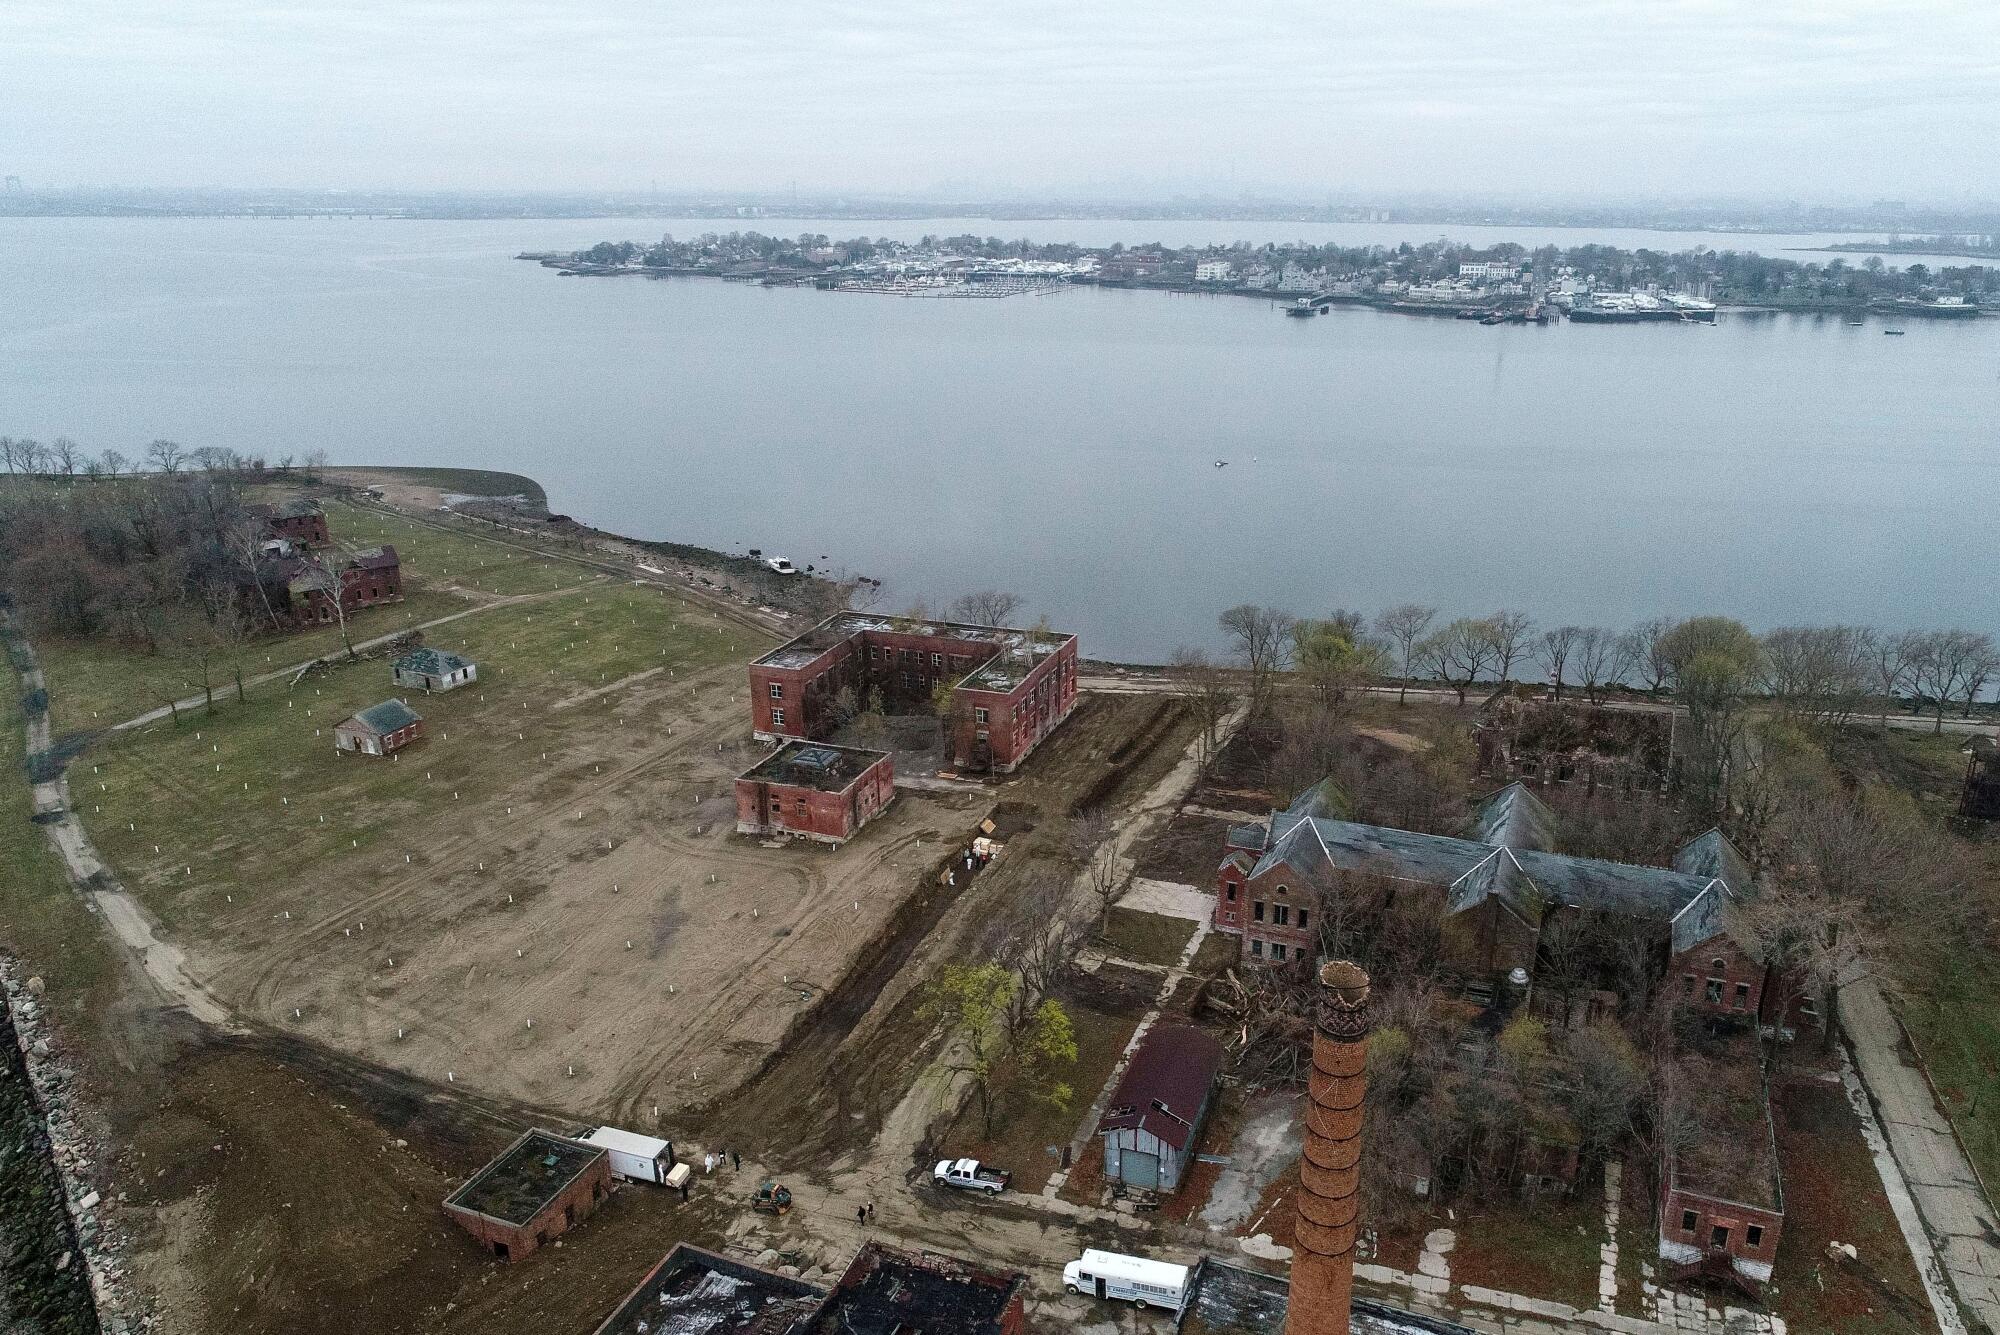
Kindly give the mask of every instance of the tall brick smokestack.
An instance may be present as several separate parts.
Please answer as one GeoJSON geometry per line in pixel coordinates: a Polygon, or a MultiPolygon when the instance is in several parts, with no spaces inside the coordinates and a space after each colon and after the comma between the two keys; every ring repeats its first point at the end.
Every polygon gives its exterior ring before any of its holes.
{"type": "Polygon", "coordinates": [[[1359,1208],[1359,1186],[1370,985],[1367,973],[1349,961],[1334,961],[1323,965],[1318,976],[1323,990],[1315,1021],[1304,1149],[1295,1197],[1296,1234],[1285,1335],[1349,1335],[1359,1208]]]}

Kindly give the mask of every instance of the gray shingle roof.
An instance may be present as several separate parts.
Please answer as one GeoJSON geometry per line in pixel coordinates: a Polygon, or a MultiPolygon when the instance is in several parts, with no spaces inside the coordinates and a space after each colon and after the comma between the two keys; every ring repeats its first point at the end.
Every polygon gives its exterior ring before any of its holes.
{"type": "Polygon", "coordinates": [[[1454,838],[1313,816],[1318,790],[1307,790],[1288,810],[1272,814],[1272,841],[1249,875],[1258,876],[1282,863],[1306,872],[1323,865],[1339,871],[1368,873],[1447,888],[1447,911],[1459,914],[1495,897],[1528,922],[1538,925],[1546,909],[1557,904],[1671,925],[1673,948],[1679,952],[1721,933],[1728,900],[1755,892],[1746,861],[1718,831],[1699,837],[1680,851],[1671,870],[1549,852],[1558,841],[1555,815],[1531,793],[1512,784],[1483,802],[1474,820],[1476,839],[1454,838]]]}
{"type": "Polygon", "coordinates": [[[388,735],[421,720],[421,716],[400,701],[392,699],[382,702],[356,713],[349,721],[377,735],[388,735]]]}
{"type": "Polygon", "coordinates": [[[472,661],[449,651],[425,647],[416,649],[395,660],[393,668],[403,671],[442,677],[460,669],[472,666],[472,661]]]}

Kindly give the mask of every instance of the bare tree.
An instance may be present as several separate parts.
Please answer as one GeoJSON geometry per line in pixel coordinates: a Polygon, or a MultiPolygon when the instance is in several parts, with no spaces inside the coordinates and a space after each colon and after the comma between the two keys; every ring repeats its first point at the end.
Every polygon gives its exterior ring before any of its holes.
{"type": "Polygon", "coordinates": [[[1220,746],[1220,727],[1234,700],[1225,675],[1200,648],[1184,646],[1175,650],[1171,660],[1170,671],[1190,699],[1202,726],[1200,764],[1205,769],[1213,760],[1220,746]]]}
{"type": "Polygon", "coordinates": [[[1529,650],[1529,635],[1534,623],[1525,613],[1502,610],[1485,619],[1494,651],[1495,663],[1499,673],[1498,685],[1504,688],[1510,681],[1513,667],[1529,650]]]}
{"type": "Polygon", "coordinates": [[[1226,610],[1219,618],[1220,627],[1229,636],[1234,654],[1247,670],[1253,715],[1259,714],[1269,703],[1275,674],[1283,668],[1295,619],[1289,614],[1275,609],[1245,604],[1226,610]]]}
{"type": "Polygon", "coordinates": [[[1927,632],[1914,638],[1911,660],[1910,680],[1915,692],[1934,711],[1934,732],[1941,732],[1946,709],[1965,693],[1976,675],[1982,675],[1981,666],[1993,657],[1995,650],[1990,635],[1962,630],[1927,632]]]}
{"type": "Polygon", "coordinates": [[[23,439],[15,441],[15,451],[20,463],[20,471],[31,475],[44,472],[48,466],[48,450],[38,441],[31,439],[23,439]]]}
{"type": "Polygon", "coordinates": [[[178,443],[165,439],[156,439],[147,446],[146,461],[155,471],[169,475],[178,473],[186,458],[186,452],[178,443]]]}
{"type": "Polygon", "coordinates": [[[53,471],[59,471],[65,476],[74,476],[78,469],[82,453],[76,442],[67,437],[58,436],[47,449],[53,471]]]}
{"type": "Polygon", "coordinates": [[[17,472],[19,459],[18,442],[12,437],[0,436],[0,463],[4,463],[7,471],[11,474],[17,472]]]}
{"type": "Polygon", "coordinates": [[[1599,627],[1587,627],[1580,632],[1575,651],[1579,676],[1587,698],[1593,703],[1599,702],[1605,689],[1621,683],[1631,666],[1624,637],[1599,627]]]}
{"type": "Polygon", "coordinates": [[[115,479],[125,470],[129,462],[123,454],[115,449],[106,449],[101,456],[105,472],[110,477],[115,479]]]}
{"type": "Polygon", "coordinates": [[[1847,722],[1869,689],[1875,661],[1876,635],[1865,628],[1846,626],[1776,628],[1761,638],[1764,689],[1789,716],[1823,726],[1841,726],[1847,722]]]}
{"type": "Polygon", "coordinates": [[[1438,612],[1437,608],[1407,602],[1388,609],[1377,616],[1374,623],[1375,630],[1386,639],[1395,651],[1400,672],[1398,703],[1405,703],[1408,681],[1416,667],[1417,649],[1438,612]]]}
{"type": "Polygon", "coordinates": [[[954,600],[947,608],[947,616],[954,620],[981,626],[998,627],[1010,625],[1014,615],[1022,605],[1023,600],[1019,595],[995,589],[987,589],[968,593],[954,600]]]}
{"type": "Polygon", "coordinates": [[[1123,889],[1114,824],[1105,812],[1094,810],[1073,814],[1066,820],[1060,834],[1060,847],[1063,861],[1084,884],[1097,910],[1098,932],[1107,931],[1110,911],[1121,897],[1123,889]]]}
{"type": "Polygon", "coordinates": [[[1666,683],[1670,675],[1669,663],[1661,648],[1664,637],[1673,629],[1674,623],[1667,618],[1652,618],[1639,623],[1623,636],[1623,650],[1649,693],[1657,694],[1666,683]]]}
{"type": "Polygon", "coordinates": [[[1536,657],[1553,686],[1554,698],[1560,701],[1565,681],[1566,667],[1577,651],[1579,642],[1584,634],[1583,629],[1572,624],[1542,632],[1535,646],[1536,657]]]}
{"type": "Polygon", "coordinates": [[[308,481],[317,481],[319,476],[328,466],[328,453],[323,449],[314,449],[306,453],[303,459],[303,471],[308,481]]]}
{"type": "Polygon", "coordinates": [[[1453,688],[1461,705],[1465,704],[1469,689],[1497,665],[1499,657],[1493,627],[1484,619],[1460,618],[1419,644],[1416,660],[1438,680],[1453,688]]]}

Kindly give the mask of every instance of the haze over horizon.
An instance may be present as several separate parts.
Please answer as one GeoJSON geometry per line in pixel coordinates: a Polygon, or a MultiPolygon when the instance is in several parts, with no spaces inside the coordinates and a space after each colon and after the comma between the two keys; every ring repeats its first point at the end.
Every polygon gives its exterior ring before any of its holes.
{"type": "Polygon", "coordinates": [[[0,10],[0,171],[33,182],[431,190],[770,190],[792,181],[802,193],[936,194],[950,182],[990,192],[1415,192],[1609,198],[1991,198],[1991,146],[2000,134],[2000,5],[1948,1],[1892,7],[1853,0],[1763,3],[1526,0],[1507,6],[1428,0],[1351,11],[1260,2],[1221,10],[1180,0],[1074,9],[1038,0],[1002,12],[906,4],[790,4],[759,11],[698,0],[656,14],[599,0],[501,0],[478,10],[415,0],[269,6],[238,0],[19,0],[0,10]]]}

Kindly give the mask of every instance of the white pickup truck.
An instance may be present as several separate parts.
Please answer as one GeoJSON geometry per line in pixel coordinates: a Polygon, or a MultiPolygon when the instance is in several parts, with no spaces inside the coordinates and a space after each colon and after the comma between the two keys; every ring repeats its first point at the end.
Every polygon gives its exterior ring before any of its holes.
{"type": "Polygon", "coordinates": [[[1012,1179],[1009,1172],[984,1165],[975,1159],[963,1158],[938,1162],[934,1169],[934,1181],[939,1184],[961,1189],[981,1191],[994,1195],[1006,1189],[1012,1179]]]}

